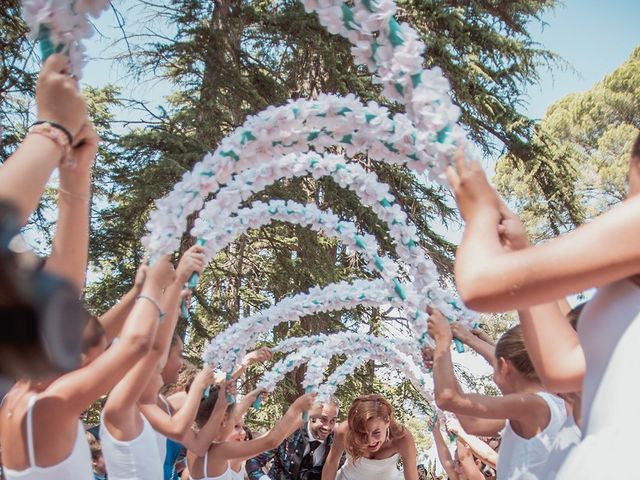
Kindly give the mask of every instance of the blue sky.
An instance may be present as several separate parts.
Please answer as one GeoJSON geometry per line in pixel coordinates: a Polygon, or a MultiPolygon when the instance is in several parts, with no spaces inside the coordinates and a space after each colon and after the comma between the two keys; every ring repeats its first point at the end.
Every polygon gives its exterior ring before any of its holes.
{"type": "Polygon", "coordinates": [[[640,0],[568,0],[542,17],[547,24],[544,28],[538,24],[532,24],[530,31],[534,39],[548,49],[562,56],[575,70],[542,72],[541,84],[528,88],[529,105],[525,112],[533,118],[541,118],[549,105],[572,92],[588,90],[591,86],[626,60],[636,46],[640,46],[640,0]]]}

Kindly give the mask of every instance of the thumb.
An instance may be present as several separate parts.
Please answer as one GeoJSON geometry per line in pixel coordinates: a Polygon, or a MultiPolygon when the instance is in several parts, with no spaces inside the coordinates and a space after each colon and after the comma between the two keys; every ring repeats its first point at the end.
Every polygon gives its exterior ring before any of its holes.
{"type": "Polygon", "coordinates": [[[41,74],[49,74],[53,73],[68,74],[68,60],[63,54],[58,53],[49,56],[45,62],[41,69],[41,74]]]}

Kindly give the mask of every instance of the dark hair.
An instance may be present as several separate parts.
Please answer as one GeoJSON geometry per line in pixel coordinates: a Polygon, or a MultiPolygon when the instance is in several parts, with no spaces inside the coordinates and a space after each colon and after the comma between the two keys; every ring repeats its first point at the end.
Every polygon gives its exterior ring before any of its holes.
{"type": "Polygon", "coordinates": [[[174,333],[171,339],[170,348],[173,348],[180,343],[184,343],[181,337],[176,333],[174,333]]]}
{"type": "Polygon", "coordinates": [[[520,325],[518,325],[509,329],[501,336],[496,345],[495,350],[495,354],[496,358],[503,358],[508,361],[514,366],[516,370],[530,380],[539,381],[539,378],[537,374],[526,349],[522,332],[520,325]]]}
{"type": "Polygon", "coordinates": [[[245,432],[247,441],[253,440],[253,434],[251,430],[246,426],[243,427],[243,428],[245,432]]]}
{"type": "MultiPolygon", "coordinates": [[[[208,421],[213,411],[221,392],[219,385],[214,385],[205,390],[205,395],[202,399],[195,418],[196,425],[200,428],[208,421]]],[[[229,404],[227,407],[227,413],[230,413],[234,406],[234,404],[229,404]]],[[[224,392],[222,392],[223,396],[224,392]]]]}
{"type": "Polygon", "coordinates": [[[640,162],[640,133],[639,133],[634,142],[632,147],[631,154],[631,158],[635,158],[636,160],[640,162]]]}
{"type": "Polygon", "coordinates": [[[106,335],[104,328],[95,315],[90,315],[87,323],[82,333],[81,342],[81,352],[86,353],[90,349],[98,345],[106,335]]]}
{"type": "Polygon", "coordinates": [[[572,308],[567,314],[566,317],[571,325],[575,331],[577,328],[577,324],[580,316],[587,302],[584,302],[572,308]]]}

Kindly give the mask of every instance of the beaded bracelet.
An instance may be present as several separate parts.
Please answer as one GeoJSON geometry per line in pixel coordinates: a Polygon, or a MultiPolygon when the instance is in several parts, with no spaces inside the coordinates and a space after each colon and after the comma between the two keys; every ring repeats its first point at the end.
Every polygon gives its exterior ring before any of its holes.
{"type": "Polygon", "coordinates": [[[69,130],[65,127],[59,123],[47,120],[39,120],[34,122],[32,126],[47,124],[54,128],[59,130],[64,133],[68,140],[69,145],[73,145],[73,136],[69,130]]]}
{"type": "Polygon", "coordinates": [[[47,122],[37,122],[29,129],[29,134],[34,134],[42,136],[51,140],[59,146],[61,147],[63,153],[61,161],[61,164],[65,165],[69,165],[72,163],[71,144],[69,141],[68,131],[67,133],[47,122]]]}

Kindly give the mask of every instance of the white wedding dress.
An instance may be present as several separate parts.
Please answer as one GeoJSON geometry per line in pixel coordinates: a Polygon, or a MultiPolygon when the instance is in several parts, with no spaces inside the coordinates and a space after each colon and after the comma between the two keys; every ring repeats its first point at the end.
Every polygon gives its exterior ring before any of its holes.
{"type": "Polygon", "coordinates": [[[640,287],[629,280],[622,280],[600,288],[594,297],[585,307],[578,321],[578,333],[586,361],[586,373],[583,388],[582,416],[583,420],[582,442],[572,450],[557,475],[558,480],[586,480],[608,478],[639,478],[634,466],[634,459],[638,456],[637,438],[640,427],[640,412],[637,405],[640,394],[640,381],[638,376],[640,351],[640,287]]]}
{"type": "Polygon", "coordinates": [[[349,456],[343,466],[338,472],[336,480],[404,480],[404,474],[396,468],[397,463],[400,455],[397,453],[386,459],[374,459],[360,458],[354,462],[349,456]]]}

